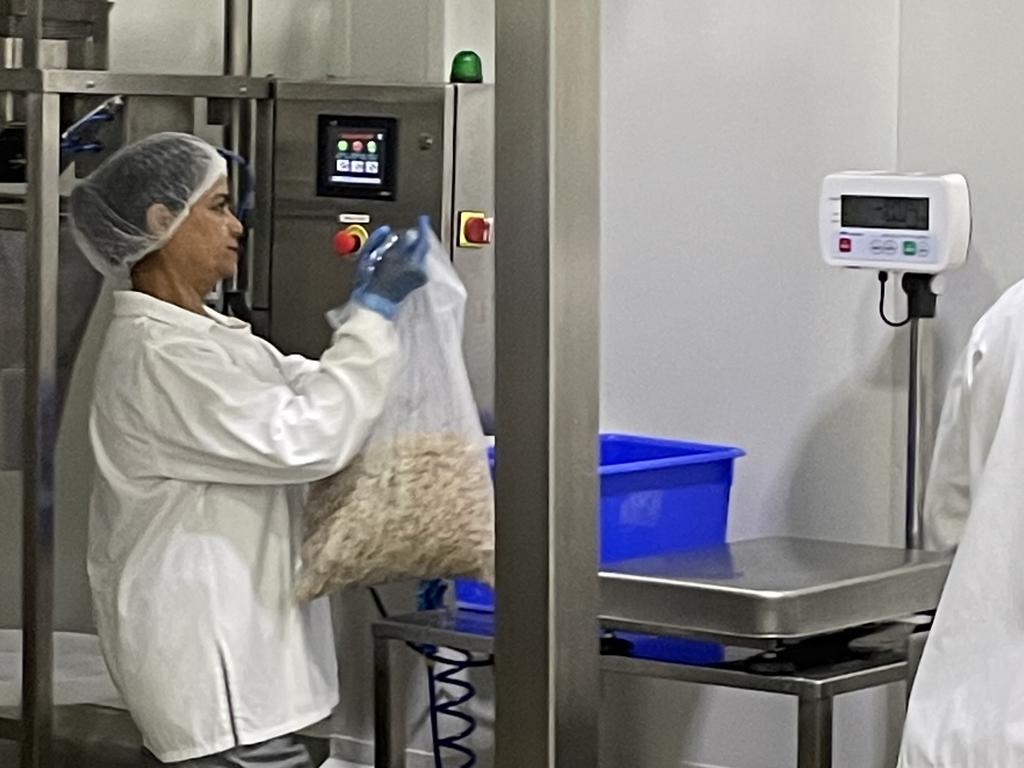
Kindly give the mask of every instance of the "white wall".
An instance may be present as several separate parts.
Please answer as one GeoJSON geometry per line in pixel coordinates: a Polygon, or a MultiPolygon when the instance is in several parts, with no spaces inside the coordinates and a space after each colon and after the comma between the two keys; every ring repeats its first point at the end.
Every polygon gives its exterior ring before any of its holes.
{"type": "Polygon", "coordinates": [[[1024,5],[1013,0],[994,0],[981,7],[962,0],[903,0],[904,11],[899,122],[899,156],[905,169],[953,169],[963,172],[969,181],[973,210],[972,246],[967,267],[950,276],[947,294],[941,301],[938,320],[938,379],[946,381],[952,361],[960,352],[975,321],[1003,290],[1024,276],[1024,216],[1021,211],[1024,162],[1019,127],[1024,121],[1024,96],[1018,80],[1024,69],[1024,5]]]}
{"type": "MultiPolygon", "coordinates": [[[[602,177],[602,427],[739,445],[750,454],[739,462],[731,515],[731,538],[784,534],[883,544],[899,541],[901,479],[898,420],[902,341],[876,317],[877,283],[873,275],[832,271],[821,264],[816,236],[817,197],[822,175],[837,169],[893,167],[897,161],[898,7],[896,0],[799,0],[754,4],[740,0],[605,0],[603,10],[602,177]]],[[[617,681],[606,708],[610,765],[677,766],[689,761],[741,768],[790,765],[795,761],[795,704],[785,699],[642,681],[617,681]]],[[[887,735],[886,693],[844,699],[838,708],[838,766],[882,766],[891,761],[896,734],[887,735]]]]}

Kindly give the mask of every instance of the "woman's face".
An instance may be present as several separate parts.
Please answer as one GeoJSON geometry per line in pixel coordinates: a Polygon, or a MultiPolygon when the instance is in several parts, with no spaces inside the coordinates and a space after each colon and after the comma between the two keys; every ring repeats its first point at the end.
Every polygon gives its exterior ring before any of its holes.
{"type": "Polygon", "coordinates": [[[239,241],[244,228],[231,211],[227,178],[223,176],[192,208],[189,214],[176,231],[169,242],[160,250],[163,258],[170,263],[193,284],[210,291],[220,280],[229,279],[235,275],[238,259],[239,241]]]}

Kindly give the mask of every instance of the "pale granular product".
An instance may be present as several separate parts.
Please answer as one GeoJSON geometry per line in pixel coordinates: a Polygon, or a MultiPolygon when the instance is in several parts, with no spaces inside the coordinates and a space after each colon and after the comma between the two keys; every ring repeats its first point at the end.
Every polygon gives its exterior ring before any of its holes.
{"type": "Polygon", "coordinates": [[[484,446],[450,434],[428,434],[400,440],[361,455],[340,473],[311,485],[305,512],[305,540],[302,550],[303,567],[296,588],[298,598],[306,600],[345,588],[367,586],[410,579],[466,577],[487,582],[493,582],[494,510],[493,490],[484,446]]]}

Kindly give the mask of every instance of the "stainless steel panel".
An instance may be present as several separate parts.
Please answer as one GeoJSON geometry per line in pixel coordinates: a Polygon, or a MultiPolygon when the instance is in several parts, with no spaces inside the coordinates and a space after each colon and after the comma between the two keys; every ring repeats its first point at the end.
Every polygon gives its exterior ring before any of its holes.
{"type": "Polygon", "coordinates": [[[47,94],[29,94],[26,100],[28,119],[28,224],[26,284],[26,380],[23,481],[23,696],[22,702],[25,731],[22,747],[22,768],[49,767],[53,721],[54,462],[57,434],[58,391],[57,374],[57,303],[59,227],[59,96],[47,94]]]}
{"type": "Polygon", "coordinates": [[[463,211],[479,211],[494,216],[494,88],[486,85],[460,85],[454,91],[456,96],[453,188],[450,224],[453,263],[467,289],[468,297],[463,347],[470,379],[485,427],[489,432],[493,430],[495,353],[494,344],[495,246],[493,242],[482,247],[459,247],[459,214],[463,211]]]}
{"type": "Polygon", "coordinates": [[[120,123],[123,132],[122,143],[127,144],[162,131],[172,131],[191,133],[195,127],[194,100],[190,97],[143,96],[133,96],[124,100],[120,123]]]}
{"type": "MultiPolygon", "coordinates": [[[[15,195],[7,195],[0,198],[0,230],[25,230],[27,222],[27,208],[23,198],[15,195]]],[[[61,210],[60,215],[63,220],[66,216],[66,198],[61,198],[60,202],[61,210]]]]}
{"type": "Polygon", "coordinates": [[[324,312],[347,301],[354,273],[354,263],[336,257],[331,246],[340,214],[365,214],[371,219],[368,229],[384,223],[397,227],[413,227],[419,214],[427,214],[439,230],[452,180],[445,176],[446,158],[451,139],[448,112],[452,107],[448,88],[443,86],[403,87],[371,87],[325,83],[293,86],[282,84],[277,91],[274,142],[274,210],[269,303],[271,340],[284,351],[318,358],[329,341],[330,331],[324,319],[324,312]],[[319,114],[397,118],[398,132],[396,195],[395,200],[365,200],[317,196],[316,183],[319,114]]]}
{"type": "Polygon", "coordinates": [[[496,768],[597,766],[599,686],[598,674],[596,548],[598,389],[598,190],[599,4],[591,0],[525,0],[496,4],[496,216],[501,228],[496,255],[497,602],[496,768]]]}
{"type": "Polygon", "coordinates": [[[909,615],[936,608],[952,558],[947,554],[792,538],[764,538],[661,557],[644,558],[606,566],[601,575],[601,619],[612,626],[642,625],[684,634],[686,630],[733,638],[797,638],[909,615]]]}
{"type": "Polygon", "coordinates": [[[274,127],[275,101],[270,99],[257,102],[256,112],[255,203],[253,229],[250,239],[252,249],[249,304],[252,308],[261,310],[266,322],[262,329],[254,327],[255,331],[261,335],[269,335],[269,319],[265,313],[269,306],[270,286],[270,262],[272,250],[273,222],[274,156],[274,127]]]}
{"type": "Polygon", "coordinates": [[[6,92],[21,93],[29,91],[41,91],[44,78],[43,72],[38,70],[22,69],[0,69],[0,91],[6,92]]]}
{"type": "Polygon", "coordinates": [[[0,739],[15,741],[20,741],[22,737],[22,723],[19,719],[11,717],[0,717],[0,739]]]}

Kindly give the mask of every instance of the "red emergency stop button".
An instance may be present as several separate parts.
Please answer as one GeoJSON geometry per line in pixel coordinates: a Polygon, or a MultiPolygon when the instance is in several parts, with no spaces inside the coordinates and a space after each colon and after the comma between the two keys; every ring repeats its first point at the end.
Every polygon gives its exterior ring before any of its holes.
{"type": "Polygon", "coordinates": [[[464,211],[459,213],[459,238],[458,243],[460,247],[482,247],[491,243],[492,239],[492,220],[484,212],[464,211]]]}
{"type": "Polygon", "coordinates": [[[336,233],[333,239],[333,244],[336,254],[342,257],[350,258],[355,256],[360,250],[367,239],[367,235],[366,231],[363,227],[356,225],[352,225],[336,233]]]}

